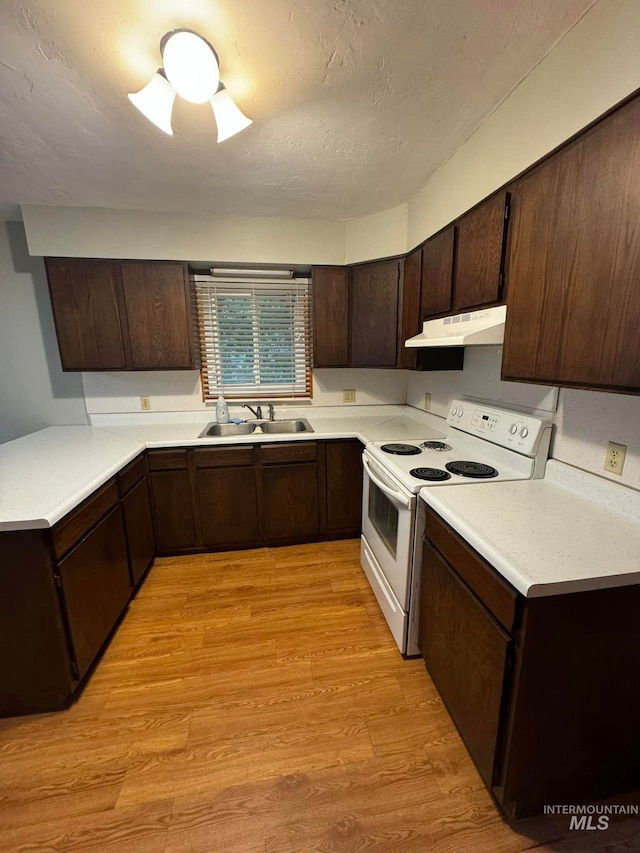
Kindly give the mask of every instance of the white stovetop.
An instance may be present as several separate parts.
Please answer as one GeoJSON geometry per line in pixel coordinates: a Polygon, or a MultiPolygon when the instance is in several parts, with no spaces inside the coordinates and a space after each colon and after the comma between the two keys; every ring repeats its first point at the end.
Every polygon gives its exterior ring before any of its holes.
{"type": "Polygon", "coordinates": [[[554,460],[548,460],[544,479],[503,483],[478,483],[474,489],[422,489],[419,496],[440,515],[523,595],[533,597],[634,584],[640,582],[640,492],[611,482],[554,460]]]}
{"type": "Polygon", "coordinates": [[[530,458],[450,428],[444,441],[451,446],[451,450],[436,451],[422,448],[423,442],[408,441],[407,443],[420,448],[420,454],[402,455],[389,453],[383,449],[385,442],[375,442],[367,446],[367,453],[371,455],[386,472],[390,473],[407,490],[416,495],[422,488],[445,487],[463,485],[476,485],[482,483],[495,483],[514,480],[528,479],[532,476],[533,462],[530,458]],[[497,475],[486,480],[466,477],[453,473],[447,479],[436,481],[428,481],[412,476],[411,471],[417,468],[431,468],[447,472],[446,464],[460,460],[479,462],[493,467],[498,471],[497,475]]]}

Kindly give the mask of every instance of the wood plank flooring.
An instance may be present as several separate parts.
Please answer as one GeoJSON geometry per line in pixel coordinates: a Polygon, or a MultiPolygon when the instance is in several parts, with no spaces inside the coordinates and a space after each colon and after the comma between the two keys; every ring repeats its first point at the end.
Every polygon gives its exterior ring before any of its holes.
{"type": "Polygon", "coordinates": [[[568,818],[540,818],[508,827],[490,799],[420,660],[401,659],[359,565],[359,542],[349,541],[244,552],[158,559],[79,700],[65,713],[0,721],[0,850],[116,853],[291,853],[295,851],[404,853],[435,852],[511,853],[517,851],[640,851],[640,820],[614,819],[608,832],[568,832],[568,818]]]}

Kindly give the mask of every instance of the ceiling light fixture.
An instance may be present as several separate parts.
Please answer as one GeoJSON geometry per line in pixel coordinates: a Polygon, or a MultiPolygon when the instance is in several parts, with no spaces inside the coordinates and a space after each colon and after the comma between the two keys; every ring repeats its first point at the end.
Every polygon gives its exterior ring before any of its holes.
{"type": "Polygon", "coordinates": [[[222,142],[249,126],[253,122],[243,114],[220,79],[218,55],[210,43],[192,31],[180,29],[166,34],[161,40],[160,47],[164,65],[156,71],[149,83],[141,90],[128,96],[130,100],[142,114],[167,134],[172,135],[171,116],[176,94],[191,103],[200,104],[208,101],[212,107],[218,129],[217,142],[222,142]]]}

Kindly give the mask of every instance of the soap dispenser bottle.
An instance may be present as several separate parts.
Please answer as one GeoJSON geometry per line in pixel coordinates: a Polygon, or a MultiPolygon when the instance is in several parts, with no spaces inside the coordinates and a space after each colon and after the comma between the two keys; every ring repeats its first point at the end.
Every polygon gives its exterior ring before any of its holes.
{"type": "Polygon", "coordinates": [[[230,418],[228,406],[226,402],[222,393],[219,394],[216,405],[216,419],[219,424],[224,424],[229,423],[230,418]]]}

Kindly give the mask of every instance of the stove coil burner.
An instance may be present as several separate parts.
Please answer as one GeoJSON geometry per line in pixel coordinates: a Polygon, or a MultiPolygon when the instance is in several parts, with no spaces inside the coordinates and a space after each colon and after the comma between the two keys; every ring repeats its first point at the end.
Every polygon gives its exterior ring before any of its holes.
{"type": "Polygon", "coordinates": [[[435,482],[439,482],[451,479],[451,474],[441,469],[426,467],[419,467],[411,470],[410,475],[418,479],[435,482]]]}
{"type": "Polygon", "coordinates": [[[443,452],[452,450],[452,446],[442,441],[438,441],[430,440],[431,441],[426,441],[421,444],[420,447],[426,450],[433,451],[443,452]]]}
{"type": "Polygon", "coordinates": [[[382,445],[381,450],[387,453],[395,455],[413,455],[420,454],[421,452],[420,448],[414,445],[398,443],[388,444],[382,445]]]}
{"type": "Polygon", "coordinates": [[[446,463],[445,467],[450,472],[464,477],[481,479],[488,478],[492,478],[498,476],[498,471],[491,466],[481,463],[473,461],[453,461],[455,462],[446,463]]]}

